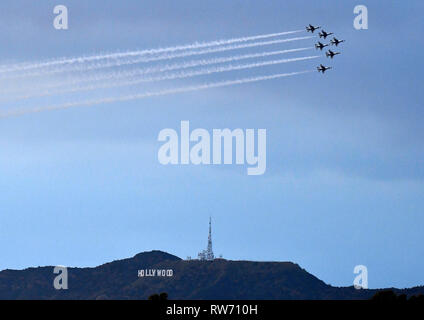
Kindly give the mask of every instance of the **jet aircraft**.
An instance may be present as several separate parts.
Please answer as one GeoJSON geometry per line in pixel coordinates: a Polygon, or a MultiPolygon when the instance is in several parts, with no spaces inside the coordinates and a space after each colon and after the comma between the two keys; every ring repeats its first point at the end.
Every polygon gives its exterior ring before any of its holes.
{"type": "Polygon", "coordinates": [[[319,33],[319,37],[322,38],[326,39],[328,36],[333,35],[333,33],[329,33],[323,30],[319,33]]]}
{"type": "Polygon", "coordinates": [[[345,40],[338,40],[338,39],[334,37],[330,42],[332,43],[330,44],[337,46],[341,43],[345,42],[345,40]]]}
{"type": "Polygon", "coordinates": [[[325,67],[325,66],[321,64],[321,65],[317,67],[318,72],[322,72],[323,74],[328,70],[333,68],[331,67],[325,67]]]}
{"type": "Polygon", "coordinates": [[[335,58],[333,57],[340,54],[340,52],[333,52],[332,50],[328,50],[326,53],[326,56],[331,58],[331,59],[335,58]]]}
{"type": "Polygon", "coordinates": [[[316,27],[310,24],[308,24],[310,25],[306,27],[307,32],[315,33],[314,32],[314,31],[321,28],[322,27],[318,26],[316,27]]]}
{"type": "Polygon", "coordinates": [[[329,44],[324,44],[320,42],[319,41],[316,45],[315,43],[315,48],[318,49],[323,50],[323,48],[329,46],[329,44]]]}

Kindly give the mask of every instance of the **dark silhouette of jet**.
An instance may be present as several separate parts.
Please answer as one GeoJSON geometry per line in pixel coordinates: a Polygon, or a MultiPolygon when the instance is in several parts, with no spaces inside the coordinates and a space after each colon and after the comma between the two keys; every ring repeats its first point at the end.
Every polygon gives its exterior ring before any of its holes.
{"type": "Polygon", "coordinates": [[[341,53],[339,52],[333,52],[332,50],[328,50],[326,53],[326,56],[331,58],[332,59],[337,55],[341,53]]]}
{"type": "Polygon", "coordinates": [[[325,67],[325,66],[321,64],[321,65],[317,67],[318,72],[322,72],[324,75],[325,71],[326,71],[330,69],[332,69],[332,67],[325,67]]]}
{"type": "Polygon", "coordinates": [[[319,37],[322,38],[326,39],[328,36],[333,35],[333,33],[327,33],[327,32],[323,30],[319,33],[319,37]]]}
{"type": "Polygon", "coordinates": [[[329,46],[329,44],[324,44],[320,42],[319,41],[316,45],[315,43],[315,48],[318,49],[323,50],[323,48],[329,46]]]}
{"type": "Polygon", "coordinates": [[[308,24],[310,25],[306,27],[307,32],[315,33],[314,32],[314,31],[321,28],[322,27],[318,26],[316,27],[310,24],[308,24]]]}
{"type": "Polygon", "coordinates": [[[330,42],[332,43],[330,44],[337,46],[341,43],[345,42],[345,40],[338,40],[338,39],[334,37],[330,42]]]}

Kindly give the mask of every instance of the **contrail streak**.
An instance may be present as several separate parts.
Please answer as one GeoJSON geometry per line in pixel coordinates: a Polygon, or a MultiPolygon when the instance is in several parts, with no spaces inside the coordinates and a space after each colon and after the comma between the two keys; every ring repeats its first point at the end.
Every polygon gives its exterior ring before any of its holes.
{"type": "Polygon", "coordinates": [[[56,60],[43,62],[33,63],[16,64],[9,66],[4,66],[0,67],[0,73],[7,72],[11,72],[28,70],[48,67],[67,64],[72,64],[89,62],[107,59],[116,59],[125,57],[145,55],[150,55],[168,52],[173,52],[183,50],[189,50],[208,47],[225,45],[234,43],[251,41],[292,34],[302,32],[303,30],[275,33],[237,38],[222,40],[218,40],[207,42],[196,42],[192,44],[164,48],[140,50],[131,51],[96,55],[71,58],[63,58],[56,60]]]}
{"type": "Polygon", "coordinates": [[[69,85],[74,85],[87,82],[91,82],[114,79],[113,80],[155,73],[160,73],[164,72],[210,65],[231,62],[248,59],[259,58],[270,56],[279,55],[288,53],[299,52],[313,49],[313,47],[306,48],[302,48],[272,51],[258,53],[215,58],[195,60],[185,62],[151,67],[133,70],[129,71],[113,72],[82,77],[63,82],[56,83],[49,85],[43,85],[41,89],[51,89],[58,88],[69,85]]]}
{"type": "Polygon", "coordinates": [[[92,106],[106,103],[121,102],[140,99],[148,97],[159,96],[202,90],[211,88],[215,88],[229,86],[248,83],[269,80],[314,72],[316,70],[307,70],[298,72],[274,74],[266,76],[262,76],[217,82],[194,86],[184,87],[153,92],[149,92],[118,97],[113,97],[101,99],[78,102],[74,102],[60,105],[55,105],[30,109],[6,112],[7,113],[0,113],[0,118],[5,118],[15,116],[19,116],[32,113],[36,113],[46,111],[66,109],[76,107],[92,106]]]}
{"type": "Polygon", "coordinates": [[[116,67],[133,64],[150,62],[164,60],[168,60],[178,58],[182,58],[191,56],[222,52],[247,48],[271,45],[315,38],[312,36],[307,36],[305,37],[300,37],[274,40],[257,42],[216,47],[199,50],[188,51],[180,53],[170,53],[161,55],[154,57],[140,57],[127,60],[119,60],[103,62],[90,65],[74,65],[56,69],[50,70],[47,69],[39,72],[31,73],[26,73],[19,75],[12,75],[0,76],[1,79],[8,79],[38,76],[57,73],[77,71],[86,71],[111,67],[116,67]]]}
{"type": "MultiPolygon", "coordinates": [[[[48,91],[34,95],[37,96],[43,96],[56,94],[78,92],[109,88],[128,86],[135,85],[140,83],[179,79],[188,78],[198,76],[231,71],[255,68],[259,67],[307,60],[315,59],[322,56],[317,55],[315,56],[311,56],[287,59],[272,60],[268,61],[237,65],[232,65],[202,69],[188,72],[182,72],[159,76],[118,82],[113,82],[89,86],[66,89],[58,91],[48,91]]],[[[34,96],[27,96],[18,98],[19,99],[26,99],[34,96]]]]}

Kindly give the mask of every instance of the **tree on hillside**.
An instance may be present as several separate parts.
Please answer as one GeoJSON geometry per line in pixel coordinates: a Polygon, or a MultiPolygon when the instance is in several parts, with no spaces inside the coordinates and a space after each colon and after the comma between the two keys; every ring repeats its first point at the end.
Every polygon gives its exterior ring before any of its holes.
{"type": "Polygon", "coordinates": [[[159,294],[153,294],[148,297],[148,300],[157,301],[164,301],[168,300],[168,294],[165,292],[163,292],[159,294]]]}

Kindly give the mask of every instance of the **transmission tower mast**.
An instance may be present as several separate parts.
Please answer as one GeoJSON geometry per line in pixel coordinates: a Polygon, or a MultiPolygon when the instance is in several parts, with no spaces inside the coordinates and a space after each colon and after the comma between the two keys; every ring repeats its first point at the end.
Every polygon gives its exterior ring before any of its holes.
{"type": "Polygon", "coordinates": [[[212,231],[211,222],[211,218],[210,216],[209,224],[209,228],[208,243],[206,255],[207,260],[214,260],[214,256],[212,244],[212,231]]]}

